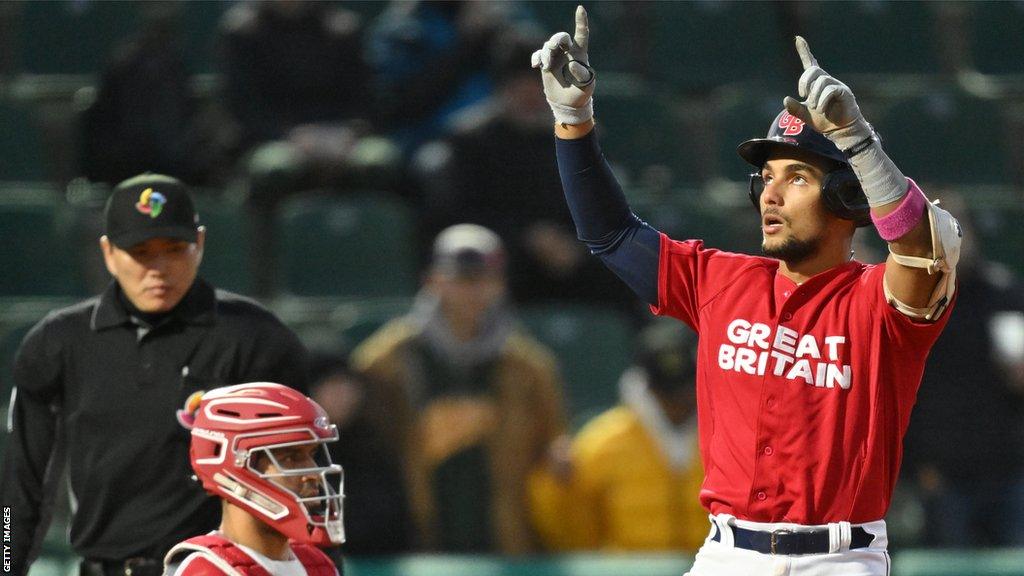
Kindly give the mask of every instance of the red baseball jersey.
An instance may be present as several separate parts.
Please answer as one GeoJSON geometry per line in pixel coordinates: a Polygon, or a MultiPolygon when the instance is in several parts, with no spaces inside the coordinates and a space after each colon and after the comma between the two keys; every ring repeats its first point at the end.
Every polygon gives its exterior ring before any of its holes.
{"type": "Polygon", "coordinates": [[[929,350],[947,321],[949,310],[935,323],[916,323],[890,306],[884,298],[882,283],[885,267],[852,261],[817,275],[799,285],[780,274],[778,260],[705,249],[701,241],[678,242],[661,235],[658,303],[653,312],[681,319],[699,334],[697,388],[700,447],[706,473],[699,499],[711,513],[726,513],[749,521],[818,524],[841,521],[864,522],[882,519],[888,508],[901,461],[903,440],[929,350]]]}

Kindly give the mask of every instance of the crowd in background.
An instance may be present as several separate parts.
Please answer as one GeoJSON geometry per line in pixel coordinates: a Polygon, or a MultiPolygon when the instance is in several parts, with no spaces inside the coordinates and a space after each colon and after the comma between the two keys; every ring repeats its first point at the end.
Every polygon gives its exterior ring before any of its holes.
{"type": "MultiPolygon", "coordinates": [[[[270,1],[233,4],[222,16],[215,46],[220,85],[213,102],[196,99],[183,52],[182,4],[154,4],[97,77],[95,97],[79,116],[80,175],[110,185],[144,171],[172,174],[201,190],[243,189],[252,242],[253,296],[268,298],[279,292],[274,219],[285,199],[317,190],[339,196],[369,190],[397,197],[414,209],[422,284],[410,311],[390,321],[353,349],[328,348],[311,355],[311,391],[342,431],[333,456],[346,468],[347,554],[393,554],[424,550],[513,554],[588,549],[612,551],[695,550],[707,534],[707,519],[696,500],[702,473],[695,441],[694,337],[682,327],[652,323],[644,308],[578,241],[564,202],[553,149],[552,119],[528,55],[546,38],[527,5],[489,2],[395,2],[369,20],[340,3],[270,1]],[[515,307],[543,302],[600,304],[628,315],[637,331],[635,362],[620,378],[621,402],[585,423],[574,422],[565,405],[559,359],[518,322],[515,307]]],[[[932,353],[908,432],[900,514],[919,517],[900,544],[951,547],[1024,545],[1024,291],[1011,270],[984,258],[971,229],[969,198],[956,210],[967,230],[956,310],[932,353]]],[[[681,134],[679,148],[696,146],[681,134]]]]}

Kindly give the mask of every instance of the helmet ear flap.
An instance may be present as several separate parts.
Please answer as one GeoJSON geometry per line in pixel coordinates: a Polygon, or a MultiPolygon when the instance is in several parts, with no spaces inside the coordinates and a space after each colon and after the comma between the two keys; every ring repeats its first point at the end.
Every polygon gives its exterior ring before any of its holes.
{"type": "Polygon", "coordinates": [[[822,200],[828,210],[839,218],[853,221],[859,227],[871,224],[869,205],[860,183],[851,167],[844,167],[827,173],[822,184],[822,200]]]}

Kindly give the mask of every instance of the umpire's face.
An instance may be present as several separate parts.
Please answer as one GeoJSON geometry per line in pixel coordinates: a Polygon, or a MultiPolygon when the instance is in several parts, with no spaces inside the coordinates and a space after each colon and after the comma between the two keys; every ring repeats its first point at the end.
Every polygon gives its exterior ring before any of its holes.
{"type": "Polygon", "coordinates": [[[200,227],[196,243],[192,243],[169,238],[153,238],[126,248],[117,247],[105,236],[100,239],[106,267],[119,284],[125,295],[134,306],[144,313],[161,313],[170,311],[181,301],[195,280],[202,257],[205,235],[205,230],[200,227]]]}

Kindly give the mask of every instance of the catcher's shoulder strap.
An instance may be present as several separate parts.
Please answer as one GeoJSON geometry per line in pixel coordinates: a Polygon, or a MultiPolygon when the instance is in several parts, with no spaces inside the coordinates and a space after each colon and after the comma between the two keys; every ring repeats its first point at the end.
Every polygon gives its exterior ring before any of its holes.
{"type": "Polygon", "coordinates": [[[212,534],[190,538],[176,545],[165,555],[164,562],[165,568],[177,561],[181,561],[190,554],[197,553],[205,560],[217,567],[222,573],[228,576],[272,576],[259,563],[231,541],[221,536],[212,534]]]}

